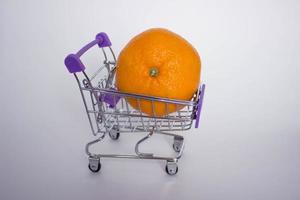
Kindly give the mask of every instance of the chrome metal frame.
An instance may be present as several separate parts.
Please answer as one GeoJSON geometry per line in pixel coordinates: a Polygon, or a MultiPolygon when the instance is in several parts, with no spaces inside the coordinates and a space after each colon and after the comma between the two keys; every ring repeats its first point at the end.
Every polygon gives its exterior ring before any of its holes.
{"type": "MultiPolygon", "coordinates": [[[[100,170],[100,158],[119,158],[142,159],[154,159],[167,161],[166,170],[168,174],[176,174],[178,169],[177,162],[182,155],[184,147],[184,140],[183,136],[176,134],[168,133],[168,131],[184,131],[190,129],[196,116],[197,104],[199,97],[199,90],[195,93],[191,101],[187,101],[149,96],[136,94],[132,94],[118,91],[115,89],[114,80],[116,68],[116,57],[111,47],[108,47],[113,61],[109,61],[105,48],[102,48],[104,59],[103,65],[93,74],[89,76],[83,71],[80,79],[79,74],[73,73],[78,84],[93,135],[98,138],[86,144],[85,152],[89,157],[89,166],[92,171],[96,172],[100,170]],[[135,155],[113,154],[97,154],[90,151],[91,146],[103,140],[107,133],[113,133],[118,134],[128,132],[149,132],[146,136],[140,139],[135,146],[135,155]],[[144,141],[149,139],[154,133],[167,135],[174,138],[173,147],[177,155],[173,157],[169,156],[156,156],[152,153],[140,152],[139,147],[144,141]],[[155,105],[164,103],[166,114],[170,106],[176,106],[178,111],[162,116],[155,115],[155,105]],[[147,115],[142,112],[140,104],[147,102],[151,104],[152,111],[152,115],[147,115]],[[102,99],[104,95],[109,95],[113,100],[114,107],[102,99]],[[128,99],[135,99],[139,109],[135,109],[128,104],[128,99]]],[[[119,135],[115,135],[113,139],[117,139],[119,135]]]]}

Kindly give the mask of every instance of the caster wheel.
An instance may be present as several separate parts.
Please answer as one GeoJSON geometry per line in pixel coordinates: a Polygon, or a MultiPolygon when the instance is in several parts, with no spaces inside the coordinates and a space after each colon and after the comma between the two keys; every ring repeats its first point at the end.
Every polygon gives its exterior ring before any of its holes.
{"type": "Polygon", "coordinates": [[[120,133],[118,132],[114,132],[116,133],[109,132],[109,135],[112,140],[118,140],[120,136],[120,133]]]}
{"type": "Polygon", "coordinates": [[[98,166],[92,166],[89,164],[88,166],[91,171],[95,173],[99,172],[101,168],[101,164],[99,161],[98,166]]]}
{"type": "Polygon", "coordinates": [[[172,175],[173,175],[177,174],[178,170],[178,167],[176,163],[174,162],[168,162],[165,169],[167,173],[167,174],[172,175]]]}
{"type": "Polygon", "coordinates": [[[175,152],[180,152],[183,146],[183,138],[181,138],[175,137],[174,139],[173,148],[175,152]]]}
{"type": "Polygon", "coordinates": [[[109,135],[112,140],[118,140],[120,136],[119,129],[117,127],[113,127],[111,130],[110,132],[109,130],[109,135]]]}
{"type": "Polygon", "coordinates": [[[91,171],[95,173],[100,171],[101,167],[100,159],[96,157],[90,157],[89,160],[89,164],[88,166],[91,171]]]}

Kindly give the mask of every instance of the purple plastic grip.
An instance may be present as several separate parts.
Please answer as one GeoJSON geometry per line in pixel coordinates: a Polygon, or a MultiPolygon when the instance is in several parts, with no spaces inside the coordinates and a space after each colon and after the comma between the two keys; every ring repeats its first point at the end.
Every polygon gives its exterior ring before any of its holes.
{"type": "Polygon", "coordinates": [[[205,85],[204,83],[201,87],[201,91],[200,96],[198,102],[196,116],[195,128],[198,128],[199,126],[200,117],[201,113],[202,106],[205,90],[205,85]]]}
{"type": "Polygon", "coordinates": [[[69,72],[72,73],[80,72],[85,70],[85,67],[79,58],[76,54],[70,54],[65,58],[64,62],[69,72]]]}
{"type": "Polygon", "coordinates": [[[96,40],[97,39],[102,42],[97,43],[99,44],[97,45],[101,48],[104,47],[108,47],[112,45],[112,44],[107,34],[103,32],[100,33],[99,32],[96,36],[96,40]]]}

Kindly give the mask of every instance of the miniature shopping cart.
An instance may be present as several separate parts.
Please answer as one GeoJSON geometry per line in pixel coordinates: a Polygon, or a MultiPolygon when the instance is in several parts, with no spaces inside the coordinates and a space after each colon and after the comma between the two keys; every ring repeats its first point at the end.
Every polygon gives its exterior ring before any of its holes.
{"type": "Polygon", "coordinates": [[[116,59],[113,51],[111,47],[111,43],[107,35],[103,32],[98,34],[94,40],[85,46],[76,53],[68,55],[65,59],[65,64],[69,72],[73,73],[78,84],[93,135],[98,138],[86,144],[86,152],[89,158],[89,169],[93,172],[98,172],[101,167],[100,159],[108,157],[114,158],[149,159],[166,160],[166,172],[171,175],[177,174],[178,169],[177,163],[182,155],[184,147],[184,138],[180,135],[169,132],[172,131],[185,131],[191,129],[194,120],[195,128],[198,128],[205,87],[204,83],[195,93],[190,101],[186,101],[166,98],[127,93],[118,91],[114,84],[115,73],[116,69],[116,59]],[[135,144],[135,154],[131,155],[113,154],[97,154],[90,151],[91,146],[103,140],[107,133],[111,139],[116,140],[119,138],[120,134],[125,132],[144,132],[149,133],[135,144]],[[139,149],[140,144],[151,137],[154,133],[167,135],[172,137],[173,141],[173,148],[177,156],[157,156],[152,153],[141,152],[139,149]],[[97,44],[101,49],[103,54],[104,60],[101,66],[89,77],[85,71],[85,67],[80,58],[85,52],[97,44]],[[164,104],[166,114],[170,106],[178,106],[178,111],[162,116],[155,115],[155,103],[164,104]],[[152,107],[152,116],[142,113],[140,107],[141,101],[148,101],[152,107]],[[138,109],[134,109],[128,102],[128,99],[135,99],[138,109]]]}

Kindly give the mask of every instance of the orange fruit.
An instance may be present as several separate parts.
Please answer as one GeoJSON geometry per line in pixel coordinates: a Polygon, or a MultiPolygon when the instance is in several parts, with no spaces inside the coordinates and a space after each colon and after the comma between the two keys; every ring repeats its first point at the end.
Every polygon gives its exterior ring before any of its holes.
{"type": "MultiPolygon", "coordinates": [[[[180,36],[168,30],[160,28],[154,28],[141,33],[133,38],[124,48],[119,55],[117,62],[116,75],[116,85],[118,90],[124,92],[151,96],[160,97],[183,100],[190,100],[198,88],[200,80],[201,61],[197,52],[190,43],[180,36]]],[[[132,107],[141,111],[151,116],[162,116],[183,108],[174,104],[169,104],[166,109],[166,103],[155,102],[153,107],[149,100],[141,100],[138,104],[137,99],[131,98],[126,99],[132,107]]]]}

